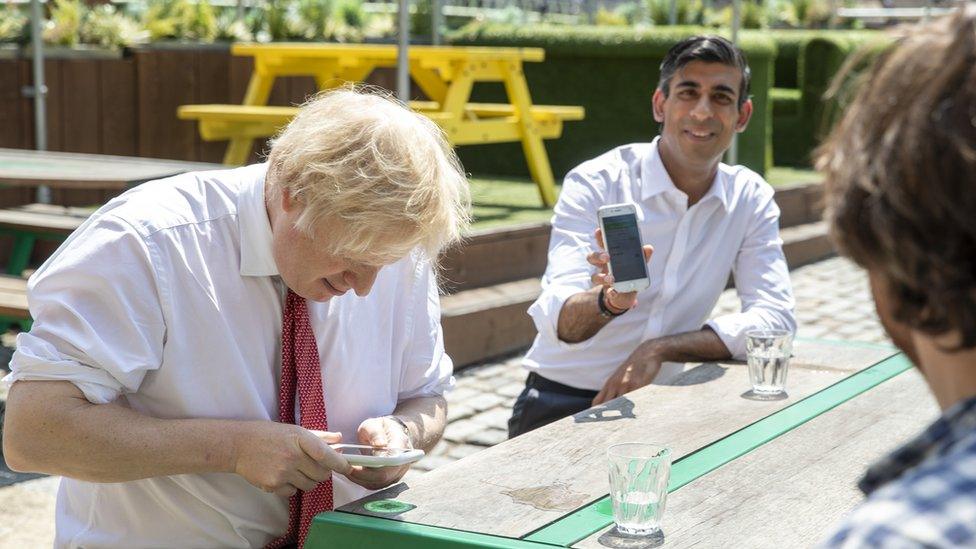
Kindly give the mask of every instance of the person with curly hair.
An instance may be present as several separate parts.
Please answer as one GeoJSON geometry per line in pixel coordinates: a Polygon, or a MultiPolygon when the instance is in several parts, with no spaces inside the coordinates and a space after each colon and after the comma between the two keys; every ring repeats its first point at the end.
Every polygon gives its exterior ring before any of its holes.
{"type": "Polygon", "coordinates": [[[894,343],[906,353],[924,377],[944,414],[920,435],[871,467],[858,485],[867,497],[824,543],[830,547],[976,547],[976,12],[970,10],[911,30],[877,61],[840,124],[818,153],[817,167],[826,177],[830,232],[842,252],[867,270],[879,318],[894,343]]]}

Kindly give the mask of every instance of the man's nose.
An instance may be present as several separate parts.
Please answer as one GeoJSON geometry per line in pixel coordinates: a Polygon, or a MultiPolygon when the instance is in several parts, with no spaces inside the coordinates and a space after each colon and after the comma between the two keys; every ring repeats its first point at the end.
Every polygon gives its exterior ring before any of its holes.
{"type": "Polygon", "coordinates": [[[695,104],[691,112],[691,116],[697,120],[705,120],[711,117],[713,113],[712,106],[709,98],[703,95],[695,104]]]}
{"type": "Polygon", "coordinates": [[[374,283],[380,267],[369,266],[350,271],[344,272],[344,280],[348,286],[352,287],[357,295],[361,297],[368,295],[374,283]]]}

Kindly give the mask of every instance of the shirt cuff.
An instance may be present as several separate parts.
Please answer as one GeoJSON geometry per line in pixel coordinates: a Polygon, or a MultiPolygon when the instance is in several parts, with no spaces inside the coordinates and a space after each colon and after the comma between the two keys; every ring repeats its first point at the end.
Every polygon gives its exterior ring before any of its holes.
{"type": "Polygon", "coordinates": [[[546,288],[539,297],[530,307],[527,312],[532,318],[539,334],[545,339],[565,350],[580,350],[592,345],[595,337],[576,343],[569,343],[562,340],[558,337],[558,323],[561,310],[567,300],[572,296],[586,291],[586,289],[575,286],[565,285],[553,285],[546,288]]]}
{"type": "Polygon", "coordinates": [[[746,346],[745,335],[750,329],[758,328],[755,324],[754,317],[746,313],[734,313],[717,317],[708,321],[705,325],[712,329],[719,337],[728,349],[733,358],[737,360],[744,360],[746,357],[746,346]]]}
{"type": "Polygon", "coordinates": [[[398,401],[402,401],[417,398],[443,396],[454,388],[455,384],[455,379],[452,374],[445,379],[438,379],[433,382],[410,391],[398,393],[397,397],[398,401]]]}
{"type": "Polygon", "coordinates": [[[8,387],[16,381],[31,381],[35,380],[56,381],[69,381],[79,388],[87,399],[94,404],[105,404],[113,401],[121,394],[123,387],[121,383],[104,370],[86,365],[58,354],[45,342],[39,346],[24,345],[24,333],[18,339],[18,349],[13,355],[10,363],[11,373],[1,381],[8,387]]]}

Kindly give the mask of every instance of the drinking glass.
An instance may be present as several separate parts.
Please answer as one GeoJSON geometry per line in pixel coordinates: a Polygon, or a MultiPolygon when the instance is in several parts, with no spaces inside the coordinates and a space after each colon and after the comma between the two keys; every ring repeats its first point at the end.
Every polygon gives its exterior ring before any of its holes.
{"type": "Polygon", "coordinates": [[[610,492],[612,502],[614,521],[619,532],[630,535],[649,536],[660,532],[660,520],[665,507],[671,462],[671,449],[662,445],[632,442],[612,445],[608,449],[610,492]]]}
{"type": "Polygon", "coordinates": [[[782,395],[785,391],[789,362],[792,352],[792,332],[785,330],[757,330],[747,332],[746,337],[748,365],[750,379],[754,394],[761,397],[766,395],[771,397],[782,395]]]}

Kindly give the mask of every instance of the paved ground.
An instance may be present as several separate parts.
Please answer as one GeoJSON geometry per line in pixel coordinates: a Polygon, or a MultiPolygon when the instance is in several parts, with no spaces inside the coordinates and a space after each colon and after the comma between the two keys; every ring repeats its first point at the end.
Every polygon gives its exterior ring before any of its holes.
{"type": "MultiPolygon", "coordinates": [[[[410,472],[408,477],[418,475],[503,441],[506,437],[506,423],[514,400],[521,390],[525,375],[520,366],[520,355],[466,370],[457,376],[457,388],[449,396],[449,423],[442,442],[410,472]]],[[[799,325],[798,336],[805,337],[880,342],[886,339],[878,322],[869,294],[866,275],[846,259],[836,258],[798,269],[792,273],[799,325]]],[[[0,548],[18,548],[50,546],[53,538],[53,505],[57,482],[55,477],[24,481],[0,490],[0,548]]],[[[715,314],[738,310],[739,304],[733,291],[726,291],[716,306],[715,314]]]]}

